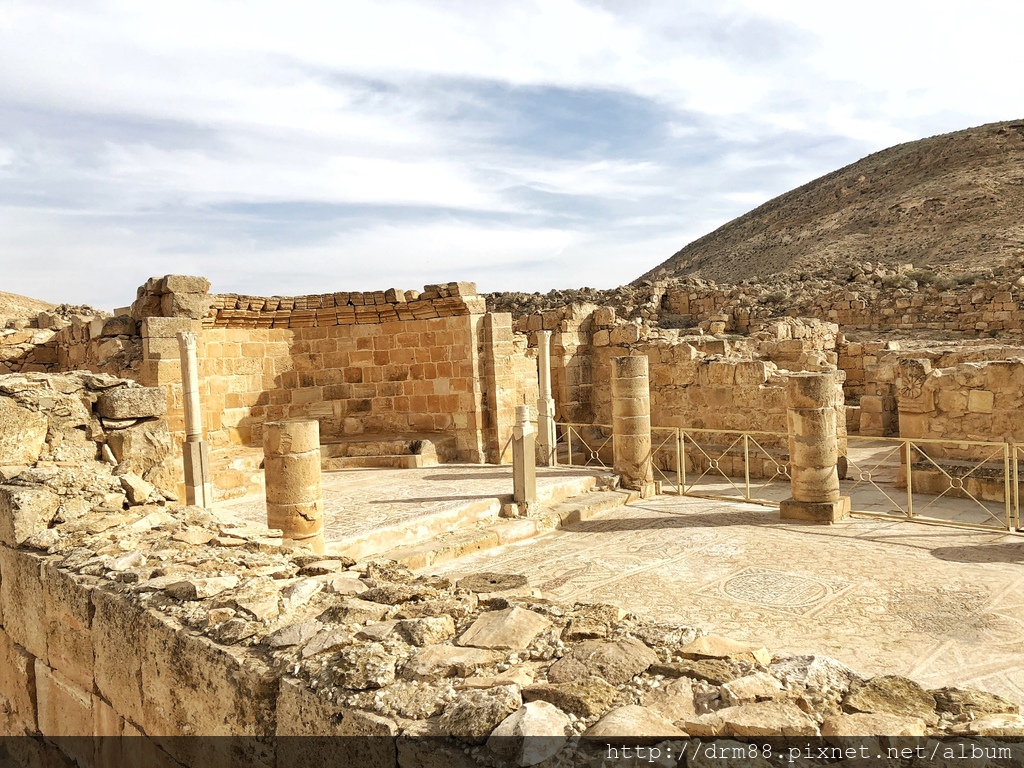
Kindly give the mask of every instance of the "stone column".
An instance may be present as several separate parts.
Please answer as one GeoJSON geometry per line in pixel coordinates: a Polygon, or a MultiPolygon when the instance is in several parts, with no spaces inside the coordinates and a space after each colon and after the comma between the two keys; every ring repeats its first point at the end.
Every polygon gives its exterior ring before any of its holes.
{"type": "Polygon", "coordinates": [[[321,458],[319,436],[319,423],[315,420],[289,420],[265,423],[263,428],[266,499],[268,527],[282,530],[284,540],[311,548],[315,552],[322,554],[325,548],[323,529],[323,502],[321,480],[321,458]]]}
{"type": "Polygon", "coordinates": [[[527,515],[537,499],[536,478],[536,456],[535,433],[529,418],[529,406],[516,406],[516,421],[513,430],[512,452],[513,464],[513,496],[518,516],[527,515]]]}
{"type": "Polygon", "coordinates": [[[790,375],[787,392],[787,412],[790,450],[791,498],[782,502],[780,508],[781,518],[824,523],[832,523],[850,515],[850,497],[841,495],[837,469],[838,453],[836,397],[839,383],[836,372],[821,373],[799,373],[790,375]]]}
{"type": "Polygon", "coordinates": [[[655,493],[651,456],[650,394],[647,356],[617,357],[612,359],[612,411],[614,470],[620,475],[623,488],[640,491],[642,498],[655,493]]]}
{"type": "Polygon", "coordinates": [[[209,508],[213,503],[207,446],[202,439],[202,423],[200,407],[197,353],[197,333],[183,331],[177,333],[180,354],[186,434],[186,440],[183,446],[184,474],[187,504],[209,508]]]}
{"type": "Polygon", "coordinates": [[[556,448],[555,407],[551,386],[550,351],[551,331],[543,330],[537,332],[539,382],[538,413],[538,432],[537,443],[541,466],[553,466],[557,464],[556,448]]]}

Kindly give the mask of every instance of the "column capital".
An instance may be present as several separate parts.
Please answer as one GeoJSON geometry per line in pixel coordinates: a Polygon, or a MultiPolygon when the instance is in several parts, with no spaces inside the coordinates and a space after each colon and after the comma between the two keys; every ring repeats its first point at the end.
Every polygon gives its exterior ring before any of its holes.
{"type": "Polygon", "coordinates": [[[179,344],[182,350],[196,350],[198,334],[193,331],[179,331],[177,334],[179,344]]]}

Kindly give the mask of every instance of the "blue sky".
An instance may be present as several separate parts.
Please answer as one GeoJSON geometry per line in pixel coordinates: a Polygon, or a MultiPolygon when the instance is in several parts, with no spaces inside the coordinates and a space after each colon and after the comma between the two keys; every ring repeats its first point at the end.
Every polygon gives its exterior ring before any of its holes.
{"type": "Polygon", "coordinates": [[[843,6],[806,0],[466,2],[179,0],[174,3],[0,0],[0,289],[57,302],[87,302],[107,309],[128,303],[146,277],[174,272],[207,275],[217,290],[261,294],[418,287],[435,281],[476,280],[482,290],[546,290],[559,287],[609,287],[633,280],[689,242],[776,195],[891,144],[988,122],[1024,117],[1017,56],[1024,4],[981,0],[968,4],[868,0],[843,6]]]}

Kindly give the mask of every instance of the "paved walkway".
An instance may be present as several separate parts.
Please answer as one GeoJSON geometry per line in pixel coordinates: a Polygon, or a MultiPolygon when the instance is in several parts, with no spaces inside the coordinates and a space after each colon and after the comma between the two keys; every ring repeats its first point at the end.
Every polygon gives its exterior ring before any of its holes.
{"type": "Polygon", "coordinates": [[[532,584],[554,599],[610,602],[653,620],[690,624],[762,644],[775,652],[822,653],[840,659],[864,674],[894,673],[910,676],[927,686],[960,685],[985,689],[1024,704],[1024,537],[871,518],[855,518],[832,527],[780,522],[776,509],[745,504],[662,495],[530,541],[483,552],[441,567],[440,572],[452,574],[491,571],[528,574],[532,584]]]}
{"type": "MultiPolygon", "coordinates": [[[[348,469],[323,472],[322,479],[324,501],[325,537],[328,542],[338,542],[399,525],[414,525],[428,518],[491,499],[511,497],[513,486],[511,466],[443,464],[439,466],[411,469],[348,469]]],[[[538,497],[542,498],[559,488],[579,480],[602,474],[599,470],[577,468],[537,468],[538,497]]],[[[267,521],[265,497],[261,494],[218,502],[213,508],[218,512],[265,525],[267,521]]]]}

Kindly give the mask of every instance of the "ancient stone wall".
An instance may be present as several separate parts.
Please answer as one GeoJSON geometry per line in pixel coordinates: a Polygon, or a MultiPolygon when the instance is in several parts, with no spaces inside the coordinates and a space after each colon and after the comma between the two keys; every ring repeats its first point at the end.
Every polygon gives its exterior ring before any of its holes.
{"type": "Polygon", "coordinates": [[[890,675],[867,679],[833,659],[820,656],[773,656],[768,650],[683,626],[647,623],[611,605],[560,605],[535,595],[524,579],[483,574],[454,583],[442,577],[418,576],[392,562],[355,564],[284,546],[273,530],[218,521],[202,509],[140,507],[124,512],[98,509],[54,527],[35,526],[21,546],[4,540],[0,553],[0,735],[28,736],[5,745],[23,765],[101,765],[317,765],[326,758],[352,765],[415,768],[432,765],[527,764],[560,753],[600,764],[607,743],[620,744],[629,736],[742,738],[755,723],[759,738],[783,735],[813,738],[835,734],[1007,736],[1024,728],[1017,704],[987,693],[946,688],[929,692],[911,680],[890,675]],[[52,740],[55,736],[136,736],[134,740],[52,740]],[[218,741],[172,738],[185,735],[265,737],[218,741]],[[274,736],[376,737],[323,742],[274,736]]]}

